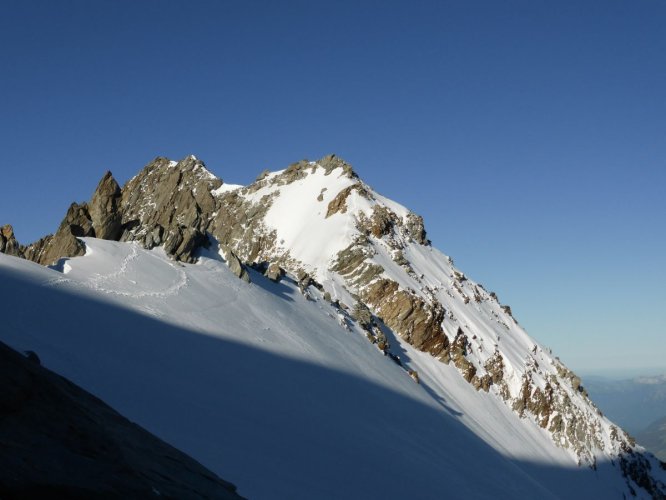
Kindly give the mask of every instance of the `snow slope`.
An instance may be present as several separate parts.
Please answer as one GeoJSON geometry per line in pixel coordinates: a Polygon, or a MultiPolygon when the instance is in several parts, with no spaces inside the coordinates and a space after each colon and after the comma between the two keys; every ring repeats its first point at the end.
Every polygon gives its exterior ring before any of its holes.
{"type": "MultiPolygon", "coordinates": [[[[145,250],[137,244],[86,239],[87,255],[60,263],[64,273],[0,254],[2,339],[16,349],[37,351],[45,366],[69,378],[113,406],[117,410],[238,485],[239,493],[252,499],[373,498],[621,498],[625,481],[612,464],[600,461],[596,470],[575,466],[568,451],[553,446],[551,436],[528,419],[521,419],[494,394],[472,391],[455,367],[439,362],[396,338],[391,339],[405,361],[420,372],[421,384],[416,384],[402,369],[366,340],[365,335],[346,315],[321,299],[319,292],[310,286],[308,300],[289,279],[276,284],[251,271],[253,284],[237,279],[213,252],[194,265],[174,263],[159,249],[145,250]]],[[[285,233],[285,241],[299,236],[285,233]]],[[[414,251],[409,260],[422,258],[414,251]]]]}

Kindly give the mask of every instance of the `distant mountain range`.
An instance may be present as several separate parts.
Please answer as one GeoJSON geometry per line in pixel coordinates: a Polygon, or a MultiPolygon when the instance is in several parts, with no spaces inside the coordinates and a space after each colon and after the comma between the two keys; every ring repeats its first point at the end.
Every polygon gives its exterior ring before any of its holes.
{"type": "Polygon", "coordinates": [[[654,453],[659,459],[666,461],[666,416],[665,416],[649,424],[644,430],[637,434],[637,441],[654,453]]]}
{"type": "Polygon", "coordinates": [[[651,423],[661,417],[666,416],[666,374],[650,377],[638,377],[622,380],[615,380],[603,377],[585,377],[584,382],[586,387],[592,398],[600,409],[630,433],[635,434],[643,430],[651,423]]]}
{"type": "Polygon", "coordinates": [[[274,172],[264,172],[249,186],[227,185],[192,155],[179,161],[157,158],[121,188],[108,171],[87,203],[72,203],[56,232],[26,246],[17,243],[10,225],[0,229],[0,304],[4,310],[1,340],[20,351],[36,351],[44,364],[107,402],[131,419],[237,485],[249,498],[621,498],[632,495],[645,498],[666,498],[666,466],[640,446],[593,403],[582,380],[523,330],[510,307],[454,266],[453,260],[430,245],[422,217],[373,191],[347,162],[333,155],[314,161],[301,161],[274,172]]]}
{"type": "Polygon", "coordinates": [[[666,374],[647,377],[643,376],[624,380],[617,380],[601,377],[587,377],[584,382],[593,400],[606,415],[633,435],[643,445],[662,459],[666,460],[666,402],[666,374]]]}

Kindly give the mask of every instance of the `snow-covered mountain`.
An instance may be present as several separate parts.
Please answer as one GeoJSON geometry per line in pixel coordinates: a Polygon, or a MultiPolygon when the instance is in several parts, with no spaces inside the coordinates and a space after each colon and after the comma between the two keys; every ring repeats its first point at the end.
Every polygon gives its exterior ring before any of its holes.
{"type": "Polygon", "coordinates": [[[9,227],[1,231],[0,250],[52,267],[48,268],[1,254],[3,340],[19,349],[37,351],[46,365],[94,393],[138,423],[238,485],[239,491],[251,498],[617,498],[627,495],[665,498],[666,467],[601,414],[588,397],[578,377],[520,327],[508,306],[456,268],[452,260],[429,244],[422,218],[375,192],[343,160],[330,155],[316,162],[303,161],[276,172],[265,172],[250,186],[225,185],[192,156],[179,162],[158,157],[121,189],[109,173],[103,177],[90,203],[72,205],[57,232],[27,247],[18,246],[9,227]]]}

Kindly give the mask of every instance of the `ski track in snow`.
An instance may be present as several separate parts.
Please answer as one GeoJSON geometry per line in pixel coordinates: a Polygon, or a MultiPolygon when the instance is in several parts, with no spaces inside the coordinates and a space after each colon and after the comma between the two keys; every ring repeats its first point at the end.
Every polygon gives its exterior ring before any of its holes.
{"type": "Polygon", "coordinates": [[[150,252],[145,252],[151,257],[171,267],[178,275],[178,282],[161,291],[145,291],[137,292],[118,290],[104,286],[105,282],[110,284],[115,280],[124,279],[129,283],[136,286],[136,280],[127,279],[128,269],[131,264],[138,259],[139,254],[136,244],[131,244],[131,248],[130,252],[121,262],[117,270],[105,275],[94,275],[86,281],[80,281],[67,278],[56,278],[45,283],[46,286],[56,286],[64,284],[71,284],[75,286],[81,286],[91,290],[108,294],[132,298],[166,298],[176,295],[188,282],[187,274],[172,263],[164,260],[150,252]]]}

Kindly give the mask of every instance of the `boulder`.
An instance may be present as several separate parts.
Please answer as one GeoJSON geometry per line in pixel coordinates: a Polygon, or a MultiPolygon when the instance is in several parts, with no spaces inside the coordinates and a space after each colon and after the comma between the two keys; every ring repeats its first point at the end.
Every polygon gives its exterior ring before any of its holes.
{"type": "Polygon", "coordinates": [[[248,283],[250,283],[250,277],[245,267],[240,260],[236,255],[229,247],[225,245],[221,245],[220,249],[229,268],[232,272],[235,275],[239,278],[248,283]]]}
{"type": "Polygon", "coordinates": [[[284,270],[276,263],[271,263],[265,271],[264,276],[275,282],[279,281],[284,275],[284,270]]]}

